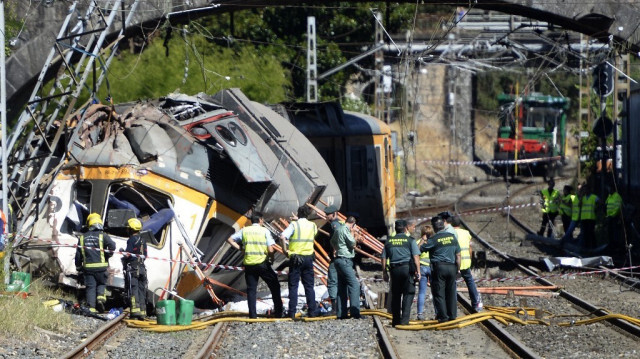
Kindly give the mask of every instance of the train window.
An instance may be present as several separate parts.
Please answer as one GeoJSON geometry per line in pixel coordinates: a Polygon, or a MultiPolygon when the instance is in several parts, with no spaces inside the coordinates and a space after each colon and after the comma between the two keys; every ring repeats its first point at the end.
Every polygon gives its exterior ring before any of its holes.
{"type": "Polygon", "coordinates": [[[247,145],[247,137],[243,130],[236,123],[232,122],[228,123],[228,127],[230,131],[238,142],[243,145],[247,145]]]}
{"type": "Polygon", "coordinates": [[[367,158],[366,147],[362,146],[353,146],[350,153],[351,157],[351,185],[354,190],[362,190],[367,188],[367,177],[368,179],[367,172],[367,158]]]}
{"type": "Polygon", "coordinates": [[[81,231],[85,220],[89,213],[91,193],[92,191],[92,184],[87,181],[79,181],[75,183],[75,198],[60,229],[60,232],[70,234],[81,231]]]}
{"type": "Polygon", "coordinates": [[[174,212],[169,206],[170,197],[162,193],[136,182],[115,182],[109,188],[107,211],[105,222],[107,233],[123,237],[128,237],[127,223],[128,219],[135,217],[140,219],[143,224],[143,229],[151,232],[152,240],[147,242],[149,246],[159,248],[164,247],[164,241],[170,222],[175,216],[174,212]]]}
{"type": "MultiPolygon", "coordinates": [[[[197,247],[204,253],[203,262],[210,262],[226,242],[226,239],[235,232],[234,228],[222,222],[215,218],[210,218],[200,238],[197,242],[197,247]]],[[[230,251],[230,254],[239,253],[236,251],[230,251]]]]}
{"type": "Polygon", "coordinates": [[[226,127],[222,125],[217,125],[215,128],[217,133],[221,136],[223,140],[232,146],[236,146],[236,140],[232,132],[226,127]]]}
{"type": "Polygon", "coordinates": [[[385,160],[385,165],[390,162],[389,154],[390,150],[389,152],[388,138],[386,137],[384,138],[385,160]]]}

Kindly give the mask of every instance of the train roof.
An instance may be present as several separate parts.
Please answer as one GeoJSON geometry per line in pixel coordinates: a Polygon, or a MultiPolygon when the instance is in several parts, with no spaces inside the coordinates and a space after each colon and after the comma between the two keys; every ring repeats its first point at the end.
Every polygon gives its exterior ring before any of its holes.
{"type": "Polygon", "coordinates": [[[544,95],[540,93],[530,93],[532,94],[518,96],[511,94],[502,94],[498,95],[498,101],[502,106],[502,104],[511,103],[518,99],[522,102],[533,104],[540,106],[558,107],[566,109],[570,108],[569,107],[570,99],[566,97],[559,97],[548,95],[544,95]]]}
{"type": "Polygon", "coordinates": [[[334,137],[366,135],[373,135],[390,134],[390,127],[375,117],[360,113],[349,111],[344,111],[339,103],[333,102],[327,102],[323,103],[286,103],[270,106],[276,111],[286,118],[307,137],[334,137]]]}

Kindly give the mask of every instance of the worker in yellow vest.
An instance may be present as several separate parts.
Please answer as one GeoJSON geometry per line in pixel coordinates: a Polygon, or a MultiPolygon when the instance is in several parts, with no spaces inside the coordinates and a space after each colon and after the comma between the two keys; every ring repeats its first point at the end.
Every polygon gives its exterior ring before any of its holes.
{"type": "Polygon", "coordinates": [[[573,203],[576,197],[573,193],[573,187],[569,185],[565,185],[563,189],[563,193],[561,199],[559,209],[563,226],[563,233],[566,233],[570,226],[572,218],[572,211],[573,203]]]}
{"type": "Polygon", "coordinates": [[[537,234],[541,236],[544,235],[545,229],[547,229],[547,237],[552,237],[555,223],[555,219],[558,213],[558,207],[560,200],[560,195],[558,191],[554,189],[555,183],[554,179],[549,179],[548,184],[548,188],[541,190],[542,204],[541,208],[542,216],[542,223],[540,229],[537,234]]]}
{"type": "Polygon", "coordinates": [[[309,317],[314,317],[318,315],[314,287],[314,239],[318,232],[317,225],[307,219],[311,212],[308,206],[304,205],[298,208],[297,215],[285,230],[281,233],[281,246],[284,252],[289,258],[288,288],[289,292],[289,308],[288,315],[294,320],[297,309],[299,283],[301,280],[304,288],[309,317]]]}
{"type": "Polygon", "coordinates": [[[616,251],[623,250],[620,235],[620,230],[622,226],[621,218],[623,201],[621,197],[614,187],[610,186],[608,188],[608,195],[606,201],[606,226],[608,235],[610,242],[610,250],[616,251]]]}
{"type": "Polygon", "coordinates": [[[585,184],[579,184],[577,190],[577,194],[572,198],[571,209],[571,221],[568,228],[565,229],[565,233],[562,239],[563,242],[570,241],[574,241],[573,233],[575,229],[578,225],[580,221],[580,212],[582,199],[584,192],[585,184]]]}
{"type": "Polygon", "coordinates": [[[452,218],[452,226],[456,231],[458,240],[461,250],[460,254],[461,256],[460,273],[466,284],[472,305],[476,311],[482,311],[483,305],[481,297],[477,290],[475,282],[470,269],[472,256],[471,239],[471,235],[468,230],[461,228],[461,220],[457,215],[452,218]]]}
{"type": "Polygon", "coordinates": [[[589,251],[595,249],[596,245],[595,231],[596,217],[596,208],[599,203],[599,199],[595,194],[591,193],[591,189],[588,185],[584,185],[584,195],[581,199],[580,214],[580,232],[579,237],[582,241],[583,248],[589,251]]]}
{"type": "Polygon", "coordinates": [[[244,256],[243,262],[247,289],[247,296],[249,315],[250,318],[257,318],[256,302],[258,279],[261,278],[265,281],[270,290],[273,299],[274,307],[274,316],[279,319],[283,314],[283,306],[279,282],[276,274],[267,258],[268,256],[272,258],[275,252],[275,242],[269,231],[262,226],[263,220],[261,213],[254,213],[251,218],[252,226],[247,226],[236,232],[227,239],[227,242],[234,248],[243,252],[244,256]]]}

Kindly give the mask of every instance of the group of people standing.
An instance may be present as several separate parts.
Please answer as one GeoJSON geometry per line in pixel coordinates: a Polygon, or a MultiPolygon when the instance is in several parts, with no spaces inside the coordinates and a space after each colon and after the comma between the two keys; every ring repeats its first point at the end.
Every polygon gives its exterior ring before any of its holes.
{"type": "Polygon", "coordinates": [[[460,219],[456,216],[452,216],[446,211],[431,219],[431,225],[421,228],[421,237],[417,240],[411,236],[415,226],[403,220],[396,221],[395,226],[396,234],[388,238],[383,251],[383,279],[391,282],[391,294],[392,326],[408,324],[411,316],[411,306],[415,293],[415,283],[419,282],[418,287],[417,320],[424,320],[426,289],[430,283],[432,293],[435,316],[439,322],[451,321],[457,317],[457,297],[456,279],[459,272],[467,284],[471,301],[476,311],[482,310],[483,305],[470,270],[472,254],[471,249],[471,234],[460,226],[460,219]]]}
{"type": "Polygon", "coordinates": [[[594,250],[597,246],[595,230],[599,209],[604,206],[604,222],[610,243],[617,246],[621,240],[620,235],[622,223],[621,219],[623,200],[614,187],[607,187],[607,198],[603,204],[599,197],[591,192],[590,186],[583,184],[579,186],[576,194],[574,194],[573,187],[569,185],[564,186],[562,194],[555,188],[555,181],[551,178],[548,182],[548,187],[540,191],[542,202],[541,206],[542,218],[541,226],[537,234],[541,236],[546,232],[547,237],[554,237],[555,220],[560,213],[563,226],[563,231],[561,235],[563,241],[573,241],[573,231],[580,226],[578,240],[586,250],[594,250]]]}
{"type": "MultiPolygon", "coordinates": [[[[243,260],[247,292],[249,318],[257,318],[256,305],[256,297],[258,278],[262,278],[270,289],[274,303],[273,317],[288,317],[295,319],[297,310],[298,288],[300,280],[303,284],[308,310],[308,317],[314,317],[320,314],[315,298],[313,262],[314,262],[314,241],[319,229],[314,222],[307,220],[312,211],[305,205],[298,208],[297,214],[280,236],[283,253],[289,258],[289,271],[288,280],[289,302],[288,312],[284,314],[281,293],[276,274],[267,258],[273,258],[275,251],[275,243],[269,230],[262,226],[263,222],[261,214],[257,213],[252,216],[252,225],[241,229],[228,238],[228,243],[234,248],[243,252],[243,260]]],[[[330,247],[328,252],[331,262],[328,271],[328,293],[338,319],[360,318],[360,284],[356,276],[354,262],[355,248],[358,241],[355,235],[355,220],[340,221],[336,206],[329,206],[325,209],[326,219],[330,224],[330,247]]]]}

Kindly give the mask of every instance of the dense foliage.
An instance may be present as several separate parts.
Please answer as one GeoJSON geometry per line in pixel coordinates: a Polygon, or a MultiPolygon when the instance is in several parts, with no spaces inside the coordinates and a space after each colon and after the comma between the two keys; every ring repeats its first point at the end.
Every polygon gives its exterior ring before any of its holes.
{"type": "MultiPolygon", "coordinates": [[[[306,36],[307,16],[315,16],[317,31],[317,61],[319,74],[334,67],[361,53],[368,46],[373,46],[374,22],[373,13],[377,7],[385,15],[387,3],[337,3],[321,7],[273,7],[241,11],[205,18],[187,25],[167,24],[161,34],[154,34],[141,54],[129,54],[124,52],[112,66],[109,77],[110,92],[116,102],[157,96],[178,90],[185,93],[204,92],[213,93],[223,88],[239,87],[251,98],[257,101],[270,102],[303,100],[306,95],[306,81],[307,41],[306,36]]],[[[360,71],[352,66],[347,68],[318,83],[320,100],[341,100],[344,86],[352,74],[360,71]]],[[[410,25],[416,6],[391,4],[386,30],[396,32],[410,25]]],[[[361,66],[370,68],[374,67],[372,58],[360,61],[361,66]]],[[[108,95],[104,88],[100,96],[108,95]]]]}

